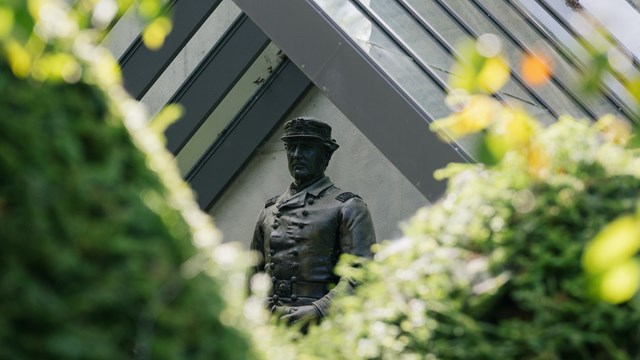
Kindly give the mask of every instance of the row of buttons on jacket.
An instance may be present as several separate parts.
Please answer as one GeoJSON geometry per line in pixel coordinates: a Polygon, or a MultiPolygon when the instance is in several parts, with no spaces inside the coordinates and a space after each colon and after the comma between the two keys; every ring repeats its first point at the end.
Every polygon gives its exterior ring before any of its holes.
{"type": "MultiPolygon", "coordinates": [[[[301,214],[303,217],[307,217],[309,214],[310,213],[306,210],[303,210],[301,213],[301,214]]],[[[282,213],[280,212],[275,212],[273,213],[276,218],[280,218],[282,215],[282,213]]]]}
{"type": "MultiPolygon", "coordinates": [[[[274,270],[276,266],[276,264],[272,262],[268,264],[267,263],[267,268],[271,270],[274,270]]],[[[292,269],[297,269],[299,266],[299,264],[297,263],[290,263],[289,266],[292,269]]]]}
{"type": "MultiPolygon", "coordinates": [[[[294,250],[290,252],[291,255],[295,257],[297,257],[299,254],[300,253],[296,250],[294,250]]],[[[270,255],[272,255],[272,256],[276,254],[276,253],[275,249],[271,249],[270,251],[270,255]]]]}
{"type": "MultiPolygon", "coordinates": [[[[305,224],[303,223],[296,223],[292,222],[292,225],[297,225],[300,229],[304,228],[305,224]]],[[[273,223],[272,226],[273,229],[277,229],[279,226],[280,225],[277,221],[273,223]]]]}

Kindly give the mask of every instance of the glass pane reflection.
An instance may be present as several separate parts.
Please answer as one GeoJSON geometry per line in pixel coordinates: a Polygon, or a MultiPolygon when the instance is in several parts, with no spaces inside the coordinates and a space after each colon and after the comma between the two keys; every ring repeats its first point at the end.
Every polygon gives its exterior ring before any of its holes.
{"type": "MultiPolygon", "coordinates": [[[[447,110],[443,106],[445,93],[416,63],[414,59],[408,54],[378,26],[374,23],[351,1],[337,0],[313,0],[369,57],[377,65],[409,96],[421,107],[425,114],[433,118],[438,118],[447,115],[447,110]]],[[[369,8],[375,0],[360,0],[361,4],[369,8]]]]}
{"type": "MultiPolygon", "coordinates": [[[[587,45],[599,47],[613,45],[601,34],[596,29],[597,24],[583,15],[567,6],[564,1],[556,0],[517,0],[526,10],[530,14],[539,22],[549,35],[561,44],[576,58],[583,64],[587,63],[590,57],[587,45]],[[588,42],[581,42],[585,38],[588,42]]],[[[637,113],[635,102],[623,83],[621,78],[608,75],[603,78],[606,88],[620,103],[630,113],[637,113]]],[[[634,66],[616,69],[624,77],[637,76],[638,68],[634,66]]],[[[589,11],[602,18],[604,9],[596,9],[594,2],[587,1],[582,4],[589,11]]],[[[632,53],[622,54],[629,49],[634,49],[634,45],[619,50],[620,58],[625,58],[630,65],[633,59],[628,56],[638,56],[632,53]]],[[[626,23],[621,16],[619,26],[625,26],[629,29],[635,28],[633,24],[626,23]]],[[[633,13],[628,16],[638,17],[638,13],[632,7],[627,7],[628,11],[633,13]]],[[[624,0],[619,3],[626,3],[624,0]]],[[[615,10],[616,14],[620,9],[615,10]]],[[[609,31],[609,24],[606,24],[609,31]]]]}

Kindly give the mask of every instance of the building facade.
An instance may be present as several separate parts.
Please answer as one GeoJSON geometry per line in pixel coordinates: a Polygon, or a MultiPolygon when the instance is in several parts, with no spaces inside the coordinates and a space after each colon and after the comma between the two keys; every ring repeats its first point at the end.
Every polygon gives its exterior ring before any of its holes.
{"type": "Polygon", "coordinates": [[[615,0],[615,20],[594,0],[566,2],[562,0],[477,0],[459,1],[437,0],[271,0],[170,0],[167,5],[174,13],[174,28],[161,49],[154,53],[140,44],[141,25],[126,16],[115,26],[106,42],[122,64],[125,85],[132,95],[146,104],[151,115],[168,103],[182,103],[185,116],[167,130],[167,147],[174,153],[181,172],[194,189],[201,207],[210,213],[227,240],[248,244],[258,214],[266,200],[281,193],[290,182],[281,140],[283,121],[299,115],[311,115],[329,123],[340,146],[326,172],[339,187],[361,195],[369,206],[379,239],[390,239],[399,235],[398,223],[423,206],[437,200],[446,185],[433,179],[433,171],[451,162],[473,161],[473,139],[463,143],[443,144],[428,128],[431,121],[450,114],[444,100],[449,90],[447,83],[459,39],[490,33],[497,35],[512,65],[512,79],[495,97],[509,105],[521,107],[547,123],[564,114],[594,120],[608,112],[633,121],[639,113],[625,88],[625,77],[638,73],[638,48],[629,26],[640,18],[636,0],[615,0]],[[602,95],[586,98],[576,90],[575,84],[588,73],[589,52],[604,40],[623,65],[605,79],[602,95]],[[518,65],[524,57],[541,51],[552,59],[555,71],[548,83],[538,88],[527,84],[518,65]],[[611,36],[605,40],[601,28],[609,29],[611,36]]]}

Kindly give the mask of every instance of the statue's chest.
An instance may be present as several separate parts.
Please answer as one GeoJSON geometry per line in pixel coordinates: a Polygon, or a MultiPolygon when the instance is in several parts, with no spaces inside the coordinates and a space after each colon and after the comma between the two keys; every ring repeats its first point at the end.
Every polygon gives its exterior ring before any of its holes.
{"type": "Polygon", "coordinates": [[[275,206],[270,207],[269,212],[266,217],[264,225],[267,251],[278,252],[294,249],[299,253],[310,252],[315,253],[332,252],[335,247],[339,233],[340,221],[339,206],[330,199],[315,199],[311,202],[305,201],[304,206],[294,207],[283,207],[279,209],[275,206]]]}

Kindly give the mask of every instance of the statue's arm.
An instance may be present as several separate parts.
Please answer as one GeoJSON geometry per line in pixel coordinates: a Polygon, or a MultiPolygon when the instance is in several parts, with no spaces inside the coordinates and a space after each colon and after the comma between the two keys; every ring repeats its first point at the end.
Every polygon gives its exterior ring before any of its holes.
{"type": "Polygon", "coordinates": [[[375,233],[370,213],[366,204],[359,197],[354,197],[347,201],[344,205],[341,212],[340,245],[341,253],[345,253],[367,258],[371,258],[373,255],[370,247],[376,242],[375,233]]]}
{"type": "Polygon", "coordinates": [[[264,234],[262,228],[262,224],[265,218],[265,212],[266,211],[262,210],[258,218],[258,220],[255,226],[254,233],[251,241],[250,248],[252,255],[256,257],[256,261],[250,266],[248,273],[248,280],[250,280],[252,276],[260,272],[264,271],[265,260],[264,251],[264,234]]]}
{"type": "MultiPolygon", "coordinates": [[[[371,216],[366,204],[359,197],[355,197],[348,200],[341,209],[340,244],[341,253],[345,253],[367,258],[371,258],[373,255],[370,247],[376,242],[375,233],[371,216]]],[[[326,316],[333,300],[338,295],[351,293],[355,285],[353,281],[347,278],[341,278],[337,285],[328,293],[322,298],[317,300],[313,303],[316,308],[322,317],[326,316]]]]}

